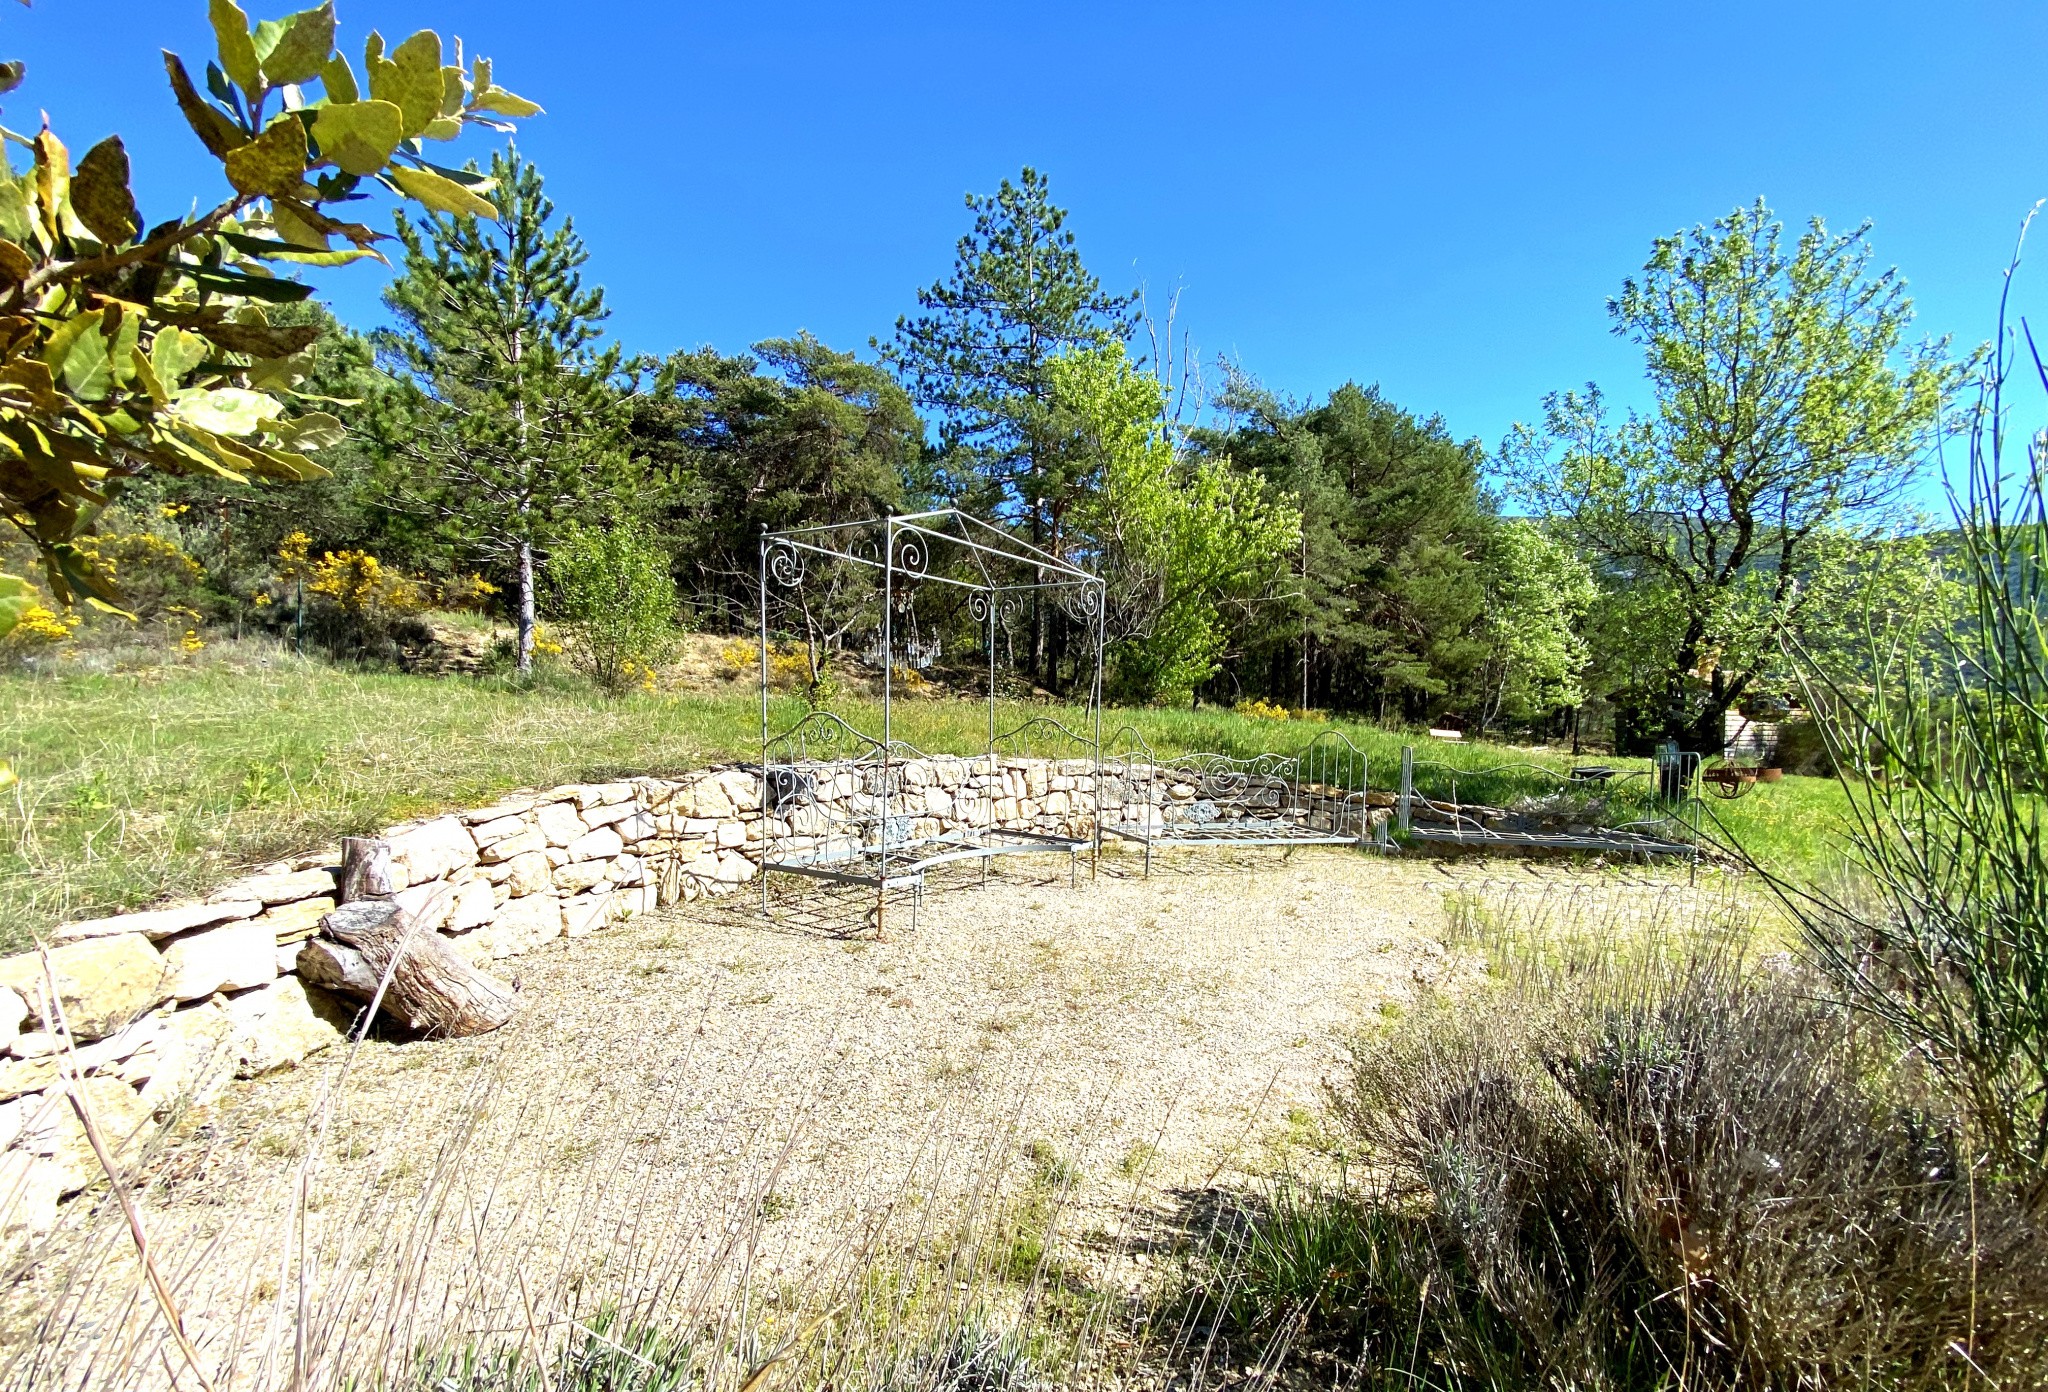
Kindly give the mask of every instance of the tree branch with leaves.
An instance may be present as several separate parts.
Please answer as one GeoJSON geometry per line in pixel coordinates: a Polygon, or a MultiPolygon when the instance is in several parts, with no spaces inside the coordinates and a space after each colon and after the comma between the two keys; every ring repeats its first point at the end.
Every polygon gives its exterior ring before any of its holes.
{"type": "MultiPolygon", "coordinates": [[[[364,47],[362,79],[336,47],[333,4],[254,24],[232,0],[209,0],[218,58],[206,65],[204,95],[177,54],[163,55],[174,103],[205,149],[220,163],[230,191],[203,211],[148,225],[131,192],[129,157],[119,135],[102,140],[76,161],[48,125],[32,136],[4,130],[5,144],[29,152],[27,168],[0,167],[0,511],[36,545],[55,594],[115,606],[119,598],[72,542],[128,480],[151,470],[206,474],[231,481],[312,479],[324,472],[308,453],[341,440],[341,425],[330,413],[285,410],[309,371],[314,324],[273,324],[264,307],[304,300],[311,288],[288,273],[376,256],[380,234],[336,214],[378,186],[435,210],[491,216],[486,179],[426,160],[424,142],[452,140],[474,124],[501,131],[541,108],[495,85],[488,59],[446,62],[441,38],[422,30],[389,51],[374,31],[364,47]]],[[[0,632],[11,626],[26,581],[0,576],[0,632]]],[[[21,64],[0,67],[0,92],[21,84],[21,64]]]]}

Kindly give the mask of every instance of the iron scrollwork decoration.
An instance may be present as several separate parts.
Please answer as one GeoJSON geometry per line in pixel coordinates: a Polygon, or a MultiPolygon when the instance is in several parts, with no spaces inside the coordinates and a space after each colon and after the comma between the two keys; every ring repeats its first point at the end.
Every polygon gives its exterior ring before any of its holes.
{"type": "Polygon", "coordinates": [[[891,566],[895,571],[912,579],[923,579],[928,572],[929,560],[929,548],[917,532],[905,532],[898,535],[891,566]]]}
{"type": "Polygon", "coordinates": [[[1060,607],[1069,617],[1082,624],[1091,625],[1102,615],[1104,603],[1103,586],[1096,583],[1060,587],[1056,592],[1057,601],[1060,607]]]}
{"type": "Polygon", "coordinates": [[[768,574],[774,582],[786,588],[793,588],[804,583],[807,573],[804,557],[798,547],[786,540],[775,540],[768,550],[767,566],[768,574]]]}
{"type": "Polygon", "coordinates": [[[1007,628],[1022,612],[1021,600],[1013,593],[977,589],[970,594],[968,605],[970,616],[977,624],[986,624],[993,618],[998,627],[1007,628]]]}

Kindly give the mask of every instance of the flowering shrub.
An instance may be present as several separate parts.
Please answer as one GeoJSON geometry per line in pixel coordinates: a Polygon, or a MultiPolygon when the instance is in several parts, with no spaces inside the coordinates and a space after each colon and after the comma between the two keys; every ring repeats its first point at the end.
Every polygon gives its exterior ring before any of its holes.
{"type": "MultiPolygon", "coordinates": [[[[808,653],[805,645],[798,643],[771,643],[769,655],[769,677],[771,686],[783,688],[809,685],[811,677],[808,653]]],[[[760,647],[752,641],[736,639],[725,644],[720,651],[720,659],[726,668],[728,676],[735,679],[758,676],[760,647]]]]}
{"type": "Polygon", "coordinates": [[[41,604],[31,604],[21,615],[16,625],[1,642],[12,652],[18,654],[44,652],[68,640],[80,622],[79,615],[68,610],[60,614],[41,604]]]}
{"type": "Polygon", "coordinates": [[[1325,712],[1311,709],[1282,707],[1259,696],[1238,701],[1233,708],[1235,713],[1249,718],[1279,721],[1293,720],[1319,722],[1328,719],[1325,712]]]}
{"type": "Polygon", "coordinates": [[[75,541],[79,552],[93,570],[107,579],[120,594],[124,608],[142,621],[156,620],[175,607],[193,608],[203,600],[202,569],[197,561],[171,540],[146,532],[82,535],[75,541]]]}
{"type": "Polygon", "coordinates": [[[327,597],[352,615],[370,612],[412,613],[424,607],[421,585],[397,570],[385,566],[376,556],[362,551],[345,550],[325,553],[312,568],[306,579],[307,592],[327,597]]]}

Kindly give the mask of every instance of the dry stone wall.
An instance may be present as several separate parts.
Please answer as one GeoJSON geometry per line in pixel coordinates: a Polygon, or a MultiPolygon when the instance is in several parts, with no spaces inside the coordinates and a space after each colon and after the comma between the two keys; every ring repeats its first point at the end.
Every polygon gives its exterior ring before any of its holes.
{"type": "MultiPolygon", "coordinates": [[[[41,935],[47,951],[0,960],[0,1222],[0,1245],[39,1235],[54,1225],[58,1204],[100,1177],[69,1096],[74,1081],[110,1145],[130,1156],[185,1106],[212,1101],[232,1081],[291,1066],[344,1038],[358,1008],[298,979],[298,957],[340,898],[338,851],[273,864],[198,901],[61,925],[41,935]],[[77,1046],[68,1061],[59,1055],[64,1030],[77,1046]]],[[[641,778],[518,793],[486,806],[388,829],[395,898],[477,966],[566,937],[581,937],[658,906],[733,892],[758,875],[763,821],[758,772],[725,766],[674,779],[641,778]]],[[[1094,829],[1094,773],[1083,761],[933,758],[900,765],[899,813],[909,806],[915,837],[991,825],[1084,837],[1094,829]]],[[[859,816],[874,805],[875,789],[855,773],[824,773],[808,798],[783,798],[765,826],[781,847],[821,849],[842,811],[859,816]]],[[[1137,796],[1155,801],[1194,794],[1164,787],[1137,796]]]]}

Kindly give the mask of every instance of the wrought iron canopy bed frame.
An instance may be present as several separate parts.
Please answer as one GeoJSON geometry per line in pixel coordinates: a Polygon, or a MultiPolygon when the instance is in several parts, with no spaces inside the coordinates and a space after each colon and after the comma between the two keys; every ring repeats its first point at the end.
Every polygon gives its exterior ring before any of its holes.
{"type": "MultiPolygon", "coordinates": [[[[1145,872],[1149,875],[1154,847],[1197,846],[1235,847],[1337,845],[1364,847],[1375,843],[1376,824],[1368,807],[1366,754],[1339,731],[1323,731],[1297,755],[1264,754],[1244,759],[1210,752],[1159,757],[1135,730],[1125,726],[1110,740],[1098,786],[1100,833],[1143,846],[1145,872]]],[[[1383,843],[1384,819],[1376,826],[1383,843]]]]}
{"type": "Polygon", "coordinates": [[[991,861],[1000,856],[1064,854],[1076,879],[1080,852],[1098,846],[1094,789],[1100,769],[1104,586],[1098,576],[955,508],[858,522],[763,532],[759,547],[762,913],[770,913],[769,874],[784,874],[874,891],[873,925],[881,931],[891,892],[909,892],[913,915],[924,894],[927,872],[948,864],[991,861]],[[814,566],[850,587],[852,606],[878,605],[873,634],[860,633],[858,653],[882,671],[880,732],[859,728],[838,714],[812,708],[781,730],[772,728],[770,664],[774,609],[803,602],[814,566]],[[928,755],[894,735],[899,668],[925,668],[939,655],[939,642],[918,627],[914,607],[920,593],[963,604],[987,651],[986,737],[982,752],[970,756],[928,755]],[[1082,731],[1043,716],[997,732],[999,650],[1008,647],[1008,625],[1040,601],[1055,603],[1085,630],[1092,650],[1081,659],[1088,686],[1082,731]],[[1039,767],[1050,756],[1075,786],[1085,770],[1091,792],[1049,804],[1009,796],[1025,766],[1039,767]],[[1037,826],[996,815],[1006,801],[1039,808],[1037,826]]]}

